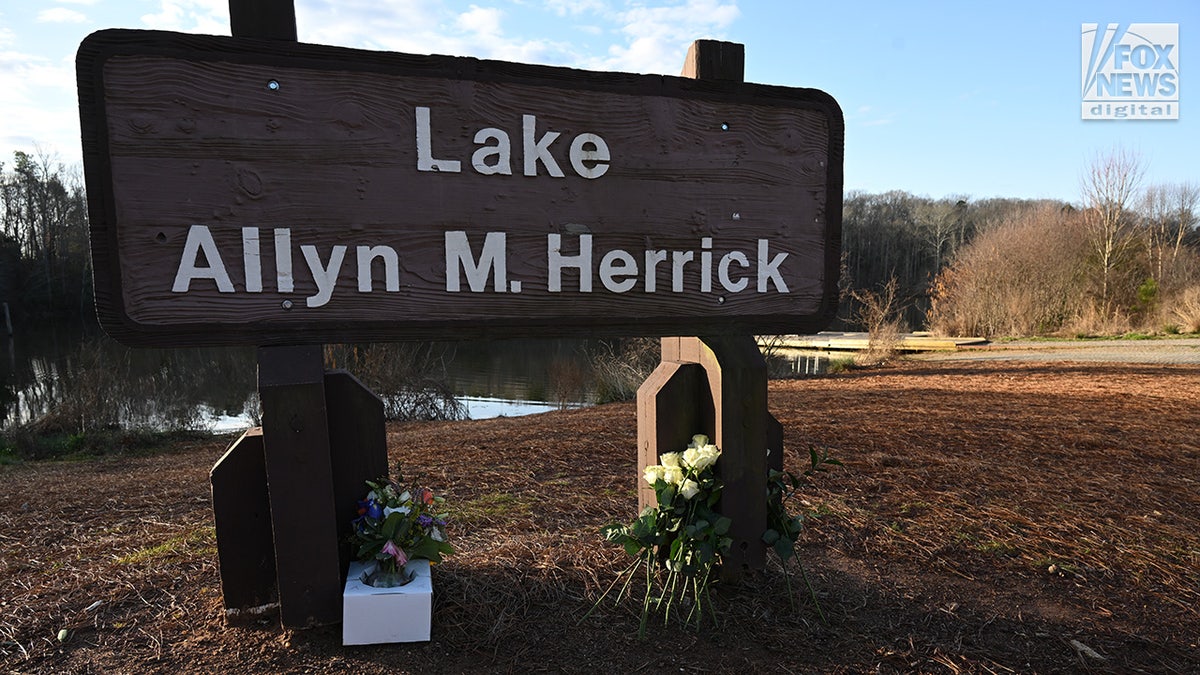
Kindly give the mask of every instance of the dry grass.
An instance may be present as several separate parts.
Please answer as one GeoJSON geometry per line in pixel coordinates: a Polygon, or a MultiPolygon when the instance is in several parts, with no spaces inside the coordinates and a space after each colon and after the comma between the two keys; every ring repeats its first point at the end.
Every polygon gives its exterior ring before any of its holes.
{"type": "Polygon", "coordinates": [[[246,629],[222,626],[206,472],[223,447],[215,442],[152,458],[110,458],[77,463],[33,463],[0,468],[0,664],[16,672],[402,672],[635,670],[866,673],[1189,672],[1200,659],[1200,514],[1197,373],[1193,367],[902,364],[900,367],[771,384],[771,407],[783,423],[793,469],[810,442],[828,446],[846,466],[820,478],[802,497],[812,514],[801,554],[829,622],[822,624],[805,592],[789,598],[778,566],[718,594],[720,629],[653,628],[648,642],[636,641],[637,607],[605,604],[587,620],[580,620],[628,560],[597,535],[601,524],[635,515],[635,418],[632,404],[477,422],[404,423],[389,427],[389,447],[408,475],[446,493],[458,516],[452,534],[461,553],[435,569],[434,640],[428,644],[341,648],[337,628],[283,631],[271,616],[246,629]]]}
{"type": "Polygon", "coordinates": [[[1183,290],[1175,301],[1172,311],[1175,319],[1179,322],[1181,332],[1189,333],[1200,333],[1200,286],[1194,286],[1183,290]]]}

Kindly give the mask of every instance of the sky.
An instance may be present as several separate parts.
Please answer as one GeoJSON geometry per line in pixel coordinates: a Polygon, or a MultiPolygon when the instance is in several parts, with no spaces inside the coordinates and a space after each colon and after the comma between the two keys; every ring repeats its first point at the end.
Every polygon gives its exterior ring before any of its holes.
{"type": "MultiPolygon", "coordinates": [[[[1047,198],[1079,202],[1081,177],[1086,168],[1116,150],[1136,153],[1145,168],[1144,184],[1200,183],[1200,72],[1190,68],[1193,54],[1200,54],[1200,2],[1189,0],[1144,2],[1017,0],[998,2],[815,2],[796,0],[295,0],[299,41],[382,51],[475,57],[596,70],[677,75],[693,39],[719,39],[746,45],[746,82],[822,89],[838,101],[846,117],[845,189],[872,192],[902,190],[925,196],[1047,198]],[[1085,24],[1165,23],[1179,26],[1176,43],[1140,50],[1154,59],[1153,70],[1173,73],[1177,120],[1081,120],[1085,24]]],[[[84,36],[103,28],[128,28],[229,35],[228,0],[14,0],[0,5],[0,160],[11,166],[13,151],[40,153],[74,171],[82,164],[73,58],[84,36]]],[[[1126,62],[1138,61],[1135,46],[1126,62]]]]}

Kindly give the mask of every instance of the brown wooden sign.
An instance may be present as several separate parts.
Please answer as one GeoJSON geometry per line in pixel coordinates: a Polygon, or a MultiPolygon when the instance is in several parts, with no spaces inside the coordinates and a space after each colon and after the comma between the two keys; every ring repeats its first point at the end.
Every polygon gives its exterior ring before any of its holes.
{"type": "Polygon", "coordinates": [[[104,329],[126,344],[259,344],[526,335],[670,335],[798,332],[822,328],[836,310],[842,188],[843,120],[836,101],[821,91],[741,83],[583,71],[461,58],[405,55],[281,42],[113,29],[88,36],[78,52],[77,68],[98,309],[104,329]]]}

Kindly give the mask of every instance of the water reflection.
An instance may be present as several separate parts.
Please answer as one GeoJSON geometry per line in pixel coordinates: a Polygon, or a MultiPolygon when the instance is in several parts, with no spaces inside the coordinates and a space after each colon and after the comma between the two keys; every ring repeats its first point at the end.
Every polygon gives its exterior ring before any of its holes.
{"type": "Polygon", "coordinates": [[[18,424],[36,423],[43,430],[73,433],[99,428],[208,428],[217,418],[245,415],[248,395],[255,388],[254,349],[128,349],[106,338],[68,330],[14,336],[8,342],[7,357],[0,369],[0,430],[18,424]]]}
{"type": "Polygon", "coordinates": [[[767,355],[768,371],[771,378],[782,378],[807,377],[827,374],[833,360],[828,352],[781,348],[776,348],[767,355]]]}
{"type": "MultiPolygon", "coordinates": [[[[0,359],[0,429],[36,422],[42,430],[72,433],[107,427],[164,429],[181,428],[235,431],[258,422],[255,348],[127,349],[104,336],[61,330],[6,340],[5,356],[0,359]]],[[[596,402],[590,363],[598,343],[584,340],[508,340],[483,342],[332,345],[326,348],[326,366],[347,369],[383,398],[387,415],[392,419],[471,418],[526,414],[596,402]]]]}
{"type": "MultiPolygon", "coordinates": [[[[235,431],[258,423],[255,348],[130,349],[103,336],[61,330],[7,339],[0,363],[0,430],[33,422],[40,430],[73,433],[99,428],[202,429],[235,431]]],[[[491,341],[326,346],[326,366],[349,370],[384,400],[387,417],[394,419],[456,419],[522,415],[628,397],[657,362],[657,341],[542,340],[516,339],[491,341]]],[[[775,349],[767,356],[771,377],[795,377],[825,373],[830,361],[825,354],[775,349]]]]}

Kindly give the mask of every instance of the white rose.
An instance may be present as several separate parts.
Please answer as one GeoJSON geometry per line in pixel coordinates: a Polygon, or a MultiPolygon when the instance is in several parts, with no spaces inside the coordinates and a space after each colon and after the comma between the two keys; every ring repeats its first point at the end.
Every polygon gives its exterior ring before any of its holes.
{"type": "Polygon", "coordinates": [[[700,491],[700,486],[695,481],[688,479],[680,486],[679,492],[686,500],[690,500],[700,491]]]}
{"type": "Polygon", "coordinates": [[[644,470],[643,476],[645,481],[651,485],[655,485],[656,481],[663,478],[663,467],[658,465],[653,465],[651,466],[647,466],[644,470]]]}
{"type": "Polygon", "coordinates": [[[664,473],[663,478],[666,482],[677,485],[683,482],[684,478],[684,474],[682,468],[678,466],[673,467],[663,467],[664,473]]]}
{"type": "Polygon", "coordinates": [[[660,457],[661,465],[668,468],[676,468],[680,466],[681,453],[675,452],[671,452],[669,453],[665,453],[660,457]]]}
{"type": "Polygon", "coordinates": [[[698,448],[690,447],[684,451],[682,459],[684,466],[688,468],[697,469],[696,464],[700,456],[698,448]]]}
{"type": "Polygon", "coordinates": [[[709,440],[707,436],[703,434],[697,434],[692,437],[691,445],[688,447],[702,447],[708,444],[709,440]]]}
{"type": "Polygon", "coordinates": [[[692,468],[698,472],[716,463],[721,451],[714,445],[709,444],[697,449],[695,461],[691,463],[692,468]]]}

